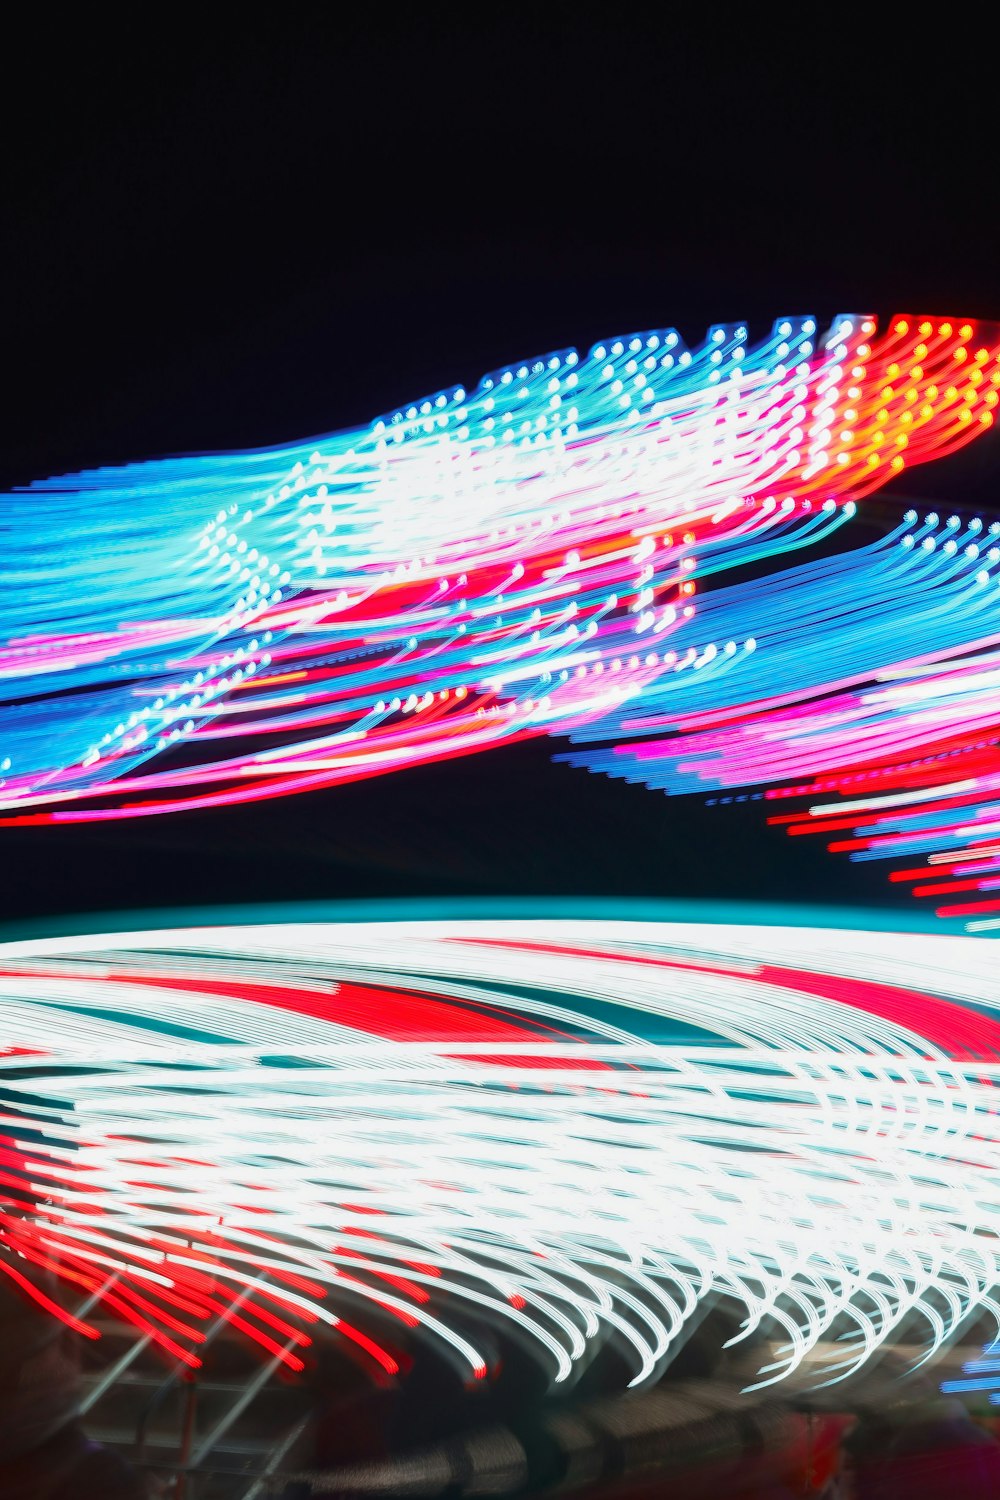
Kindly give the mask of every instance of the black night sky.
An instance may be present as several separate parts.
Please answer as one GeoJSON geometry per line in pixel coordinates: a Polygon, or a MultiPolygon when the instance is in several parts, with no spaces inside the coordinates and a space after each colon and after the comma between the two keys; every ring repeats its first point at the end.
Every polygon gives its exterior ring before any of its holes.
{"type": "MultiPolygon", "coordinates": [[[[761,33],[755,14],[695,27],[664,6],[657,20],[605,6],[555,4],[482,16],[444,6],[400,20],[395,7],[374,6],[312,20],[308,10],[219,32],[124,20],[112,36],[43,15],[37,40],[4,59],[3,409],[0,483],[173,452],[252,447],[329,431],[514,359],[641,328],[674,324],[693,342],[711,321],[744,317],[763,332],[780,313],[935,311],[990,318],[1000,315],[996,149],[989,123],[990,80],[929,36],[883,53],[844,45],[841,16],[811,22],[811,39],[761,33]]],[[[82,828],[2,830],[0,853],[7,921],[129,909],[382,896],[495,895],[740,898],[886,906],[894,898],[882,870],[828,857],[820,844],[767,830],[757,805],[706,808],[701,798],[672,799],[550,763],[559,741],[539,742],[257,807],[82,828]]],[[[920,495],[978,509],[997,502],[1000,456],[996,439],[916,475],[920,495]]]]}

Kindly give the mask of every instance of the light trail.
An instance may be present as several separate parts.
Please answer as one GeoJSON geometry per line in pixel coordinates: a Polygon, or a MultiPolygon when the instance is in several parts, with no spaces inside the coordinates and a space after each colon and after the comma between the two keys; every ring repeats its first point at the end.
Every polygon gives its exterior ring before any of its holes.
{"type": "Polygon", "coordinates": [[[930,1358],[970,1317],[985,1311],[998,1319],[1000,1001],[993,944],[975,938],[719,924],[512,920],[209,927],[15,942],[0,946],[0,1012],[4,1020],[0,1133],[0,1268],[26,1290],[44,1267],[71,1291],[104,1292],[105,1306],[193,1365],[204,1328],[220,1313],[267,1352],[298,1368],[318,1319],[337,1331],[381,1379],[405,1370],[412,1339],[432,1340],[471,1380],[490,1376],[490,1327],[526,1340],[553,1381],[567,1382],[608,1339],[627,1351],[633,1385],[656,1378],[704,1301],[727,1298],[743,1313],[742,1338],[764,1330],[780,1347],[760,1382],[778,1381],[823,1347],[822,1379],[847,1375],[901,1331],[930,1358]]]}
{"type": "Polygon", "coordinates": [[[820,338],[813,318],[784,319],[756,346],[744,325],[716,325],[693,351],[671,330],[648,331],[594,347],[585,358],[568,349],[487,376],[472,394],[456,386],[365,427],[283,449],[152,462],[43,481],[3,501],[0,532],[10,564],[0,605],[0,809],[9,821],[73,821],[141,816],[311,790],[539,735],[573,731],[648,697],[698,661],[678,654],[674,636],[692,626],[703,578],[817,542],[850,515],[856,502],[907,466],[950,452],[992,424],[1000,376],[998,331],[956,321],[897,318],[877,337],[874,318],[845,316],[820,338]]]}
{"type": "Polygon", "coordinates": [[[707,594],[697,616],[677,631],[673,642],[679,669],[648,686],[641,698],[573,731],[570,738],[585,747],[562,757],[572,764],[676,794],[709,787],[725,794],[709,801],[791,801],[801,809],[768,818],[792,835],[834,835],[828,847],[855,860],[894,861],[890,880],[910,883],[916,897],[939,898],[941,916],[966,918],[973,930],[1000,924],[1000,771],[1000,522],[910,512],[890,535],[865,547],[707,594]]]}

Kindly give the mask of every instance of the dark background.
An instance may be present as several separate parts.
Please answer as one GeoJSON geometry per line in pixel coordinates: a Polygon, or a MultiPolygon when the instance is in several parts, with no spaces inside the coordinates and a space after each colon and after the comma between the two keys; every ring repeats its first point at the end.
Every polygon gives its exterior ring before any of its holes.
{"type": "MultiPolygon", "coordinates": [[[[548,5],[482,14],[444,6],[402,19],[396,7],[368,6],[322,20],[299,6],[213,34],[152,9],[108,32],[42,11],[36,38],[6,47],[1,89],[4,136],[0,485],[10,487],[48,473],[172,452],[257,446],[331,430],[525,355],[667,323],[694,341],[710,321],[745,317],[763,332],[779,314],[907,311],[1000,317],[994,67],[996,31],[970,10],[955,35],[918,34],[904,16],[892,37],[854,36],[838,6],[802,30],[759,9],[548,5]]],[[[766,830],[756,805],[706,808],[700,798],[671,799],[550,763],[559,741],[546,740],[273,804],[94,827],[0,831],[6,918],[204,903],[434,894],[708,896],[885,905],[895,899],[882,871],[825,855],[821,845],[766,830]]],[[[915,475],[919,494],[981,509],[997,500],[997,441],[915,475]]]]}

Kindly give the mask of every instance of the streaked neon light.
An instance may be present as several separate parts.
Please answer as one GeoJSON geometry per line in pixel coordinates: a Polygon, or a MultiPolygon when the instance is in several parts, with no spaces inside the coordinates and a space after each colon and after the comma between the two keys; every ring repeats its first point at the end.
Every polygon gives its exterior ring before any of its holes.
{"type": "Polygon", "coordinates": [[[793,834],[836,834],[829,847],[856,860],[902,860],[890,879],[912,882],[917,897],[961,897],[938,908],[942,916],[980,918],[978,925],[998,925],[986,915],[1000,907],[1000,848],[1000,523],[910,511],[900,526],[876,544],[707,595],[697,617],[674,635],[679,664],[692,669],[649,685],[640,703],[627,705],[571,735],[576,742],[615,741],[563,757],[574,764],[675,793],[706,786],[730,793],[710,801],[789,800],[807,807],[768,819],[793,834]],[[723,640],[737,626],[754,628],[752,656],[745,641],[723,640]]]}
{"type": "Polygon", "coordinates": [[[4,525],[14,563],[0,603],[1,811],[44,822],[142,815],[319,788],[534,735],[574,730],[673,681],[678,664],[672,636],[692,619],[700,579],[816,540],[900,469],[952,450],[992,424],[1000,377],[998,332],[967,323],[899,318],[876,340],[874,319],[851,315],[820,339],[813,319],[784,319],[755,347],[743,325],[717,325],[693,351],[671,329],[635,334],[579,355],[566,350],[487,376],[472,395],[455,387],[364,428],[283,450],[163,461],[45,481],[6,501],[4,525]]]}
{"type": "Polygon", "coordinates": [[[554,1381],[567,1381],[601,1342],[613,1337],[630,1355],[633,1385],[656,1377],[702,1302],[724,1296],[744,1312],[742,1338],[768,1328],[779,1346],[759,1381],[771,1384],[818,1357],[826,1380],[857,1370],[905,1321],[923,1326],[925,1359],[979,1312],[997,1319],[1000,1020],[993,945],[975,938],[737,925],[553,920],[223,927],[24,941],[0,947],[0,993],[5,1025],[1,1238],[24,1260],[105,1301],[177,1358],[197,1365],[200,1330],[221,1312],[265,1350],[297,1368],[321,1319],[387,1375],[405,1367],[408,1339],[430,1338],[473,1379],[490,1375],[474,1330],[498,1322],[527,1339],[554,1381]],[[35,1082],[24,1079],[26,1053],[36,1055],[35,1082]]]}
{"type": "Polygon", "coordinates": [[[962,1376],[941,1383],[941,1393],[967,1395],[975,1393],[985,1393],[990,1405],[1000,1405],[1000,1341],[985,1345],[980,1358],[964,1363],[962,1376]]]}

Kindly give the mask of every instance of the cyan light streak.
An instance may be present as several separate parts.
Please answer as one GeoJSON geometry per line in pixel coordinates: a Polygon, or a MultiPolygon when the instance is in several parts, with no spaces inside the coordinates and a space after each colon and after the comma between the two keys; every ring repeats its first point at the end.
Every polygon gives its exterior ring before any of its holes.
{"type": "Polygon", "coordinates": [[[487,376],[471,395],[456,386],[363,428],[271,452],[183,458],[44,481],[5,501],[0,538],[14,561],[0,607],[3,811],[43,821],[132,816],[303,791],[535,735],[568,731],[642,696],[677,666],[667,640],[692,617],[701,578],[814,541],[901,466],[951,450],[991,424],[996,397],[996,339],[979,347],[975,325],[897,319],[877,342],[872,318],[845,317],[820,339],[813,319],[783,319],[763,343],[751,345],[745,325],[717,325],[693,351],[670,329],[635,334],[589,351],[563,351],[487,376]]]}
{"type": "Polygon", "coordinates": [[[570,735],[576,742],[605,741],[604,746],[564,756],[570,763],[674,793],[705,786],[730,793],[712,802],[740,799],[810,801],[804,810],[770,817],[794,835],[837,832],[829,848],[859,861],[924,861],[892,871],[891,880],[912,882],[917,897],[952,897],[937,908],[942,916],[968,918],[973,931],[1000,925],[1000,614],[1000,522],[909,513],[902,527],[872,546],[710,594],[673,638],[680,670],[648,687],[639,704],[629,704],[570,735]],[[753,653],[718,642],[738,622],[755,625],[753,653]]]}
{"type": "MultiPolygon", "coordinates": [[[[837,765],[848,752],[840,727],[849,711],[872,724],[850,724],[850,759],[855,761],[860,736],[877,733],[881,721],[897,726],[906,691],[894,685],[909,674],[926,691],[933,662],[968,675],[965,653],[1000,643],[1000,522],[948,520],[911,511],[888,536],[871,545],[712,592],[701,599],[696,616],[680,625],[672,640],[676,668],[648,686],[640,699],[571,734],[574,742],[619,739],[618,747],[568,755],[568,761],[674,792],[688,791],[699,782],[723,787],[759,784],[824,770],[824,753],[837,765]],[[885,677],[891,686],[862,694],[860,690],[885,677]]],[[[989,693],[989,680],[977,675],[972,689],[989,693]]]]}
{"type": "Polygon", "coordinates": [[[966,1362],[963,1366],[963,1377],[942,1382],[941,1389],[944,1394],[956,1394],[966,1396],[983,1392],[991,1405],[1000,1405],[1000,1342],[995,1342],[985,1347],[981,1358],[966,1362]]]}

